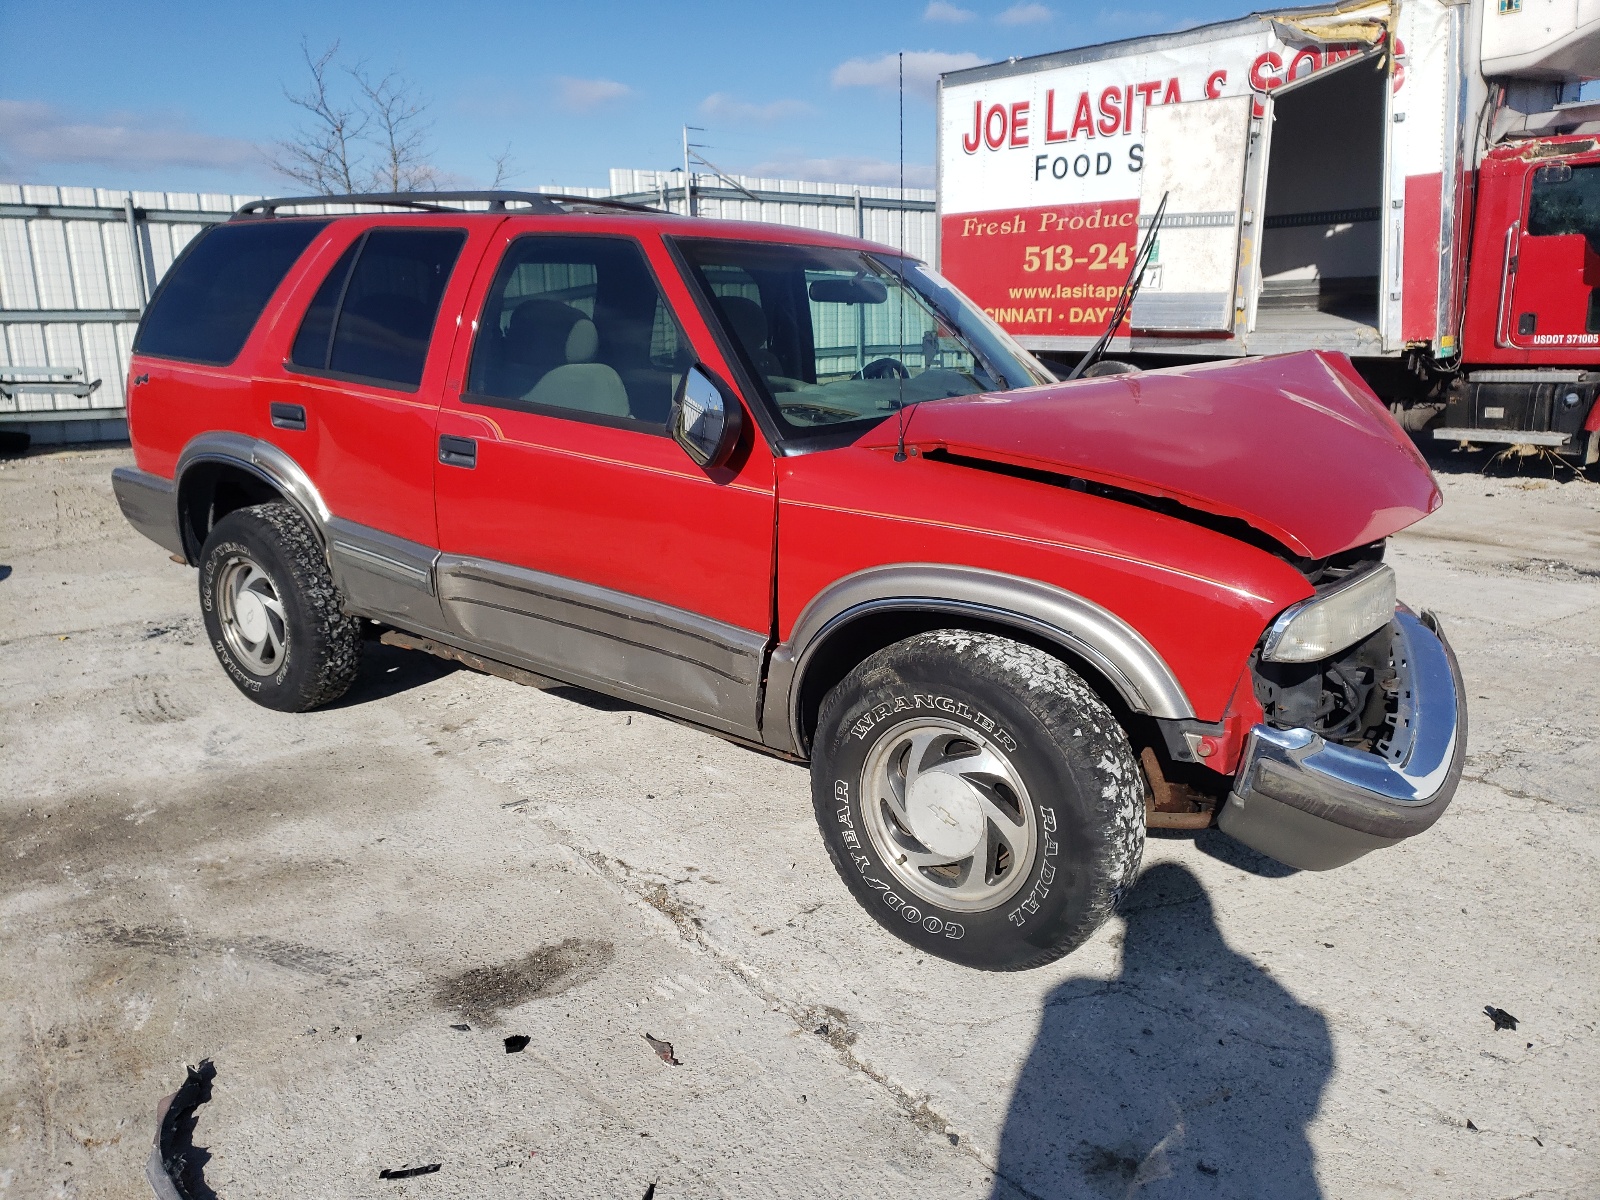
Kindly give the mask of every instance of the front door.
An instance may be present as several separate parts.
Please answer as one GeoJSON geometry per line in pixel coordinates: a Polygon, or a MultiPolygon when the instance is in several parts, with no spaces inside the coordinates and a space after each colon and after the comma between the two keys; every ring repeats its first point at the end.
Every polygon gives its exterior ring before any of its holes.
{"type": "Polygon", "coordinates": [[[659,241],[650,248],[628,235],[536,232],[533,222],[510,222],[478,283],[469,310],[480,316],[463,364],[465,389],[446,398],[440,415],[436,502],[442,556],[437,573],[445,617],[459,636],[540,671],[625,696],[735,732],[754,734],[761,667],[771,630],[775,506],[773,458],[751,423],[729,466],[709,473],[694,464],[665,431],[671,395],[686,369],[699,360],[722,365],[702,325],[697,346],[673,313],[693,308],[659,241]]]}
{"type": "Polygon", "coordinates": [[[1577,165],[1561,163],[1543,165],[1531,171],[1525,222],[1515,253],[1515,269],[1501,335],[1507,342],[1520,349],[1552,349],[1600,346],[1600,163],[1577,165]]]}

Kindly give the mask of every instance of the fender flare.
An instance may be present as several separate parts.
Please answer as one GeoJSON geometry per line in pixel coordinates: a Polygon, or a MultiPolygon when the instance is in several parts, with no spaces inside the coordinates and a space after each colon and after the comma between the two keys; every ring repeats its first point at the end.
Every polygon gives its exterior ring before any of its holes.
{"type": "Polygon", "coordinates": [[[327,527],[332,515],[310,475],[286,452],[268,442],[231,432],[210,431],[196,436],[185,445],[174,470],[180,530],[184,530],[183,489],[185,476],[194,467],[208,463],[222,464],[244,470],[275,489],[300,509],[326,550],[328,543],[327,527]]]}
{"type": "Polygon", "coordinates": [[[1103,606],[1067,590],[1035,580],[972,567],[930,563],[902,563],[873,567],[849,575],[828,586],[808,603],[793,626],[789,639],[775,648],[770,658],[762,724],[766,743],[796,753],[806,753],[801,707],[807,671],[821,648],[837,633],[863,616],[891,611],[948,613],[1008,626],[1041,636],[1088,663],[1106,679],[1132,711],[1162,719],[1193,719],[1194,708],[1176,675],[1149,642],[1137,630],[1103,606]]]}

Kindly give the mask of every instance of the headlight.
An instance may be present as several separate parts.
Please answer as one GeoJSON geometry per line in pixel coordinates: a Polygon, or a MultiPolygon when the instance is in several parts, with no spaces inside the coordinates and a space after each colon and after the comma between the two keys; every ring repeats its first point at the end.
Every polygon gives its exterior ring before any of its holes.
{"type": "Polygon", "coordinates": [[[1396,609],[1396,585],[1394,571],[1384,564],[1347,578],[1320,595],[1286,610],[1268,631],[1261,657],[1274,662],[1314,662],[1330,657],[1390,623],[1396,609]]]}

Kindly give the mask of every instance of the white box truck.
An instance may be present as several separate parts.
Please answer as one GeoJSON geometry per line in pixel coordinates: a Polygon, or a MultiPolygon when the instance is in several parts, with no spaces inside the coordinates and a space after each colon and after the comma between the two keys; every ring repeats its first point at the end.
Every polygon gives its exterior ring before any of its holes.
{"type": "Polygon", "coordinates": [[[1363,0],[1331,7],[1286,9],[1203,27],[946,73],[938,95],[940,269],[1032,350],[1070,363],[1103,333],[1150,213],[1167,198],[1154,258],[1112,352],[1143,365],[1319,348],[1346,352],[1410,426],[1460,440],[1542,445],[1595,461],[1600,439],[1600,99],[1585,97],[1583,81],[1600,75],[1600,0],[1363,0]]]}

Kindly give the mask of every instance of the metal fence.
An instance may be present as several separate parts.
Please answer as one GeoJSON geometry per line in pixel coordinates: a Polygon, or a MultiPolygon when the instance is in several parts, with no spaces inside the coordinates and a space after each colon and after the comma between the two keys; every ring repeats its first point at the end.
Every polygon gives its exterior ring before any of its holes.
{"type": "MultiPolygon", "coordinates": [[[[125,382],[134,332],[148,298],[183,247],[196,235],[257,196],[0,184],[0,430],[23,431],[38,445],[126,438],[125,382]]],[[[935,247],[934,192],[696,173],[686,193],[683,173],[613,169],[609,188],[540,187],[539,191],[623,198],[681,213],[691,204],[696,216],[772,223],[860,236],[930,259],[935,247]]]]}

